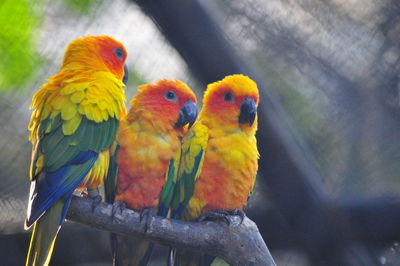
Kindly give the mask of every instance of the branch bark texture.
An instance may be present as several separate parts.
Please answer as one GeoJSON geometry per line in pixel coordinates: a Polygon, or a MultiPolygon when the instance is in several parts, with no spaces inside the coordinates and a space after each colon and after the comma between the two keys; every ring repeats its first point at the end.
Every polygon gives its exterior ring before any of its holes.
{"type": "Polygon", "coordinates": [[[232,217],[230,226],[223,223],[210,221],[202,222],[187,222],[165,218],[157,216],[150,218],[147,224],[143,221],[141,222],[139,213],[129,209],[125,209],[112,216],[112,205],[105,203],[101,203],[92,211],[92,200],[81,198],[74,196],[67,215],[67,219],[99,229],[129,236],[144,238],[164,245],[204,252],[222,258],[231,265],[276,265],[264,241],[261,236],[255,223],[246,217],[240,225],[240,217],[232,217]]]}

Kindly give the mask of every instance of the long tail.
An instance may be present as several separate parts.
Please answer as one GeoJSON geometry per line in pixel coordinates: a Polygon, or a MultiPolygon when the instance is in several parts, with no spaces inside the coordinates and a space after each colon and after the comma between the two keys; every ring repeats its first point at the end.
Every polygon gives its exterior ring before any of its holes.
{"type": "Polygon", "coordinates": [[[113,236],[115,243],[113,250],[113,260],[115,266],[146,266],[150,258],[151,252],[153,248],[153,244],[149,241],[136,239],[134,238],[116,235],[113,236]]]}
{"type": "MultiPolygon", "coordinates": [[[[124,265],[134,266],[138,265],[142,266],[146,265],[150,259],[152,251],[154,244],[148,241],[141,240],[127,237],[120,236],[112,233],[110,235],[112,254],[113,252],[113,265],[120,266],[126,266],[124,265]]],[[[108,203],[113,204],[115,199],[116,187],[116,180],[117,176],[118,166],[115,159],[119,149],[119,146],[117,146],[115,151],[110,160],[110,164],[108,172],[107,177],[104,184],[105,188],[106,200],[108,203]]]]}
{"type": "MultiPolygon", "coordinates": [[[[196,266],[211,265],[212,260],[209,264],[203,263],[202,262],[202,255],[199,253],[197,253],[185,250],[181,250],[170,247],[169,252],[169,254],[167,260],[167,265],[170,266],[196,266]]],[[[182,213],[184,209],[184,205],[180,204],[179,205],[177,209],[171,211],[171,218],[179,220],[182,218],[182,213]]]]}
{"type": "Polygon", "coordinates": [[[60,220],[62,216],[65,205],[65,201],[61,199],[56,201],[53,206],[46,211],[41,218],[35,222],[34,227],[32,233],[31,240],[26,262],[26,266],[37,266],[48,265],[52,254],[56,237],[60,228],[60,220]]]}
{"type": "MultiPolygon", "coordinates": [[[[214,262],[215,257],[207,254],[203,254],[195,252],[170,248],[168,257],[167,262],[167,266],[209,266],[214,262]]],[[[182,214],[184,207],[182,204],[177,209],[171,212],[171,217],[178,220],[182,218],[182,214]]],[[[220,264],[223,265],[230,265],[228,264],[220,264]]]]}
{"type": "MultiPolygon", "coordinates": [[[[210,255],[197,253],[184,250],[175,250],[173,254],[174,256],[174,266],[210,266],[214,261],[215,257],[210,255]]],[[[222,266],[228,266],[229,264],[220,259],[217,265],[222,266]]],[[[170,255],[171,257],[171,252],[170,255]]]]}

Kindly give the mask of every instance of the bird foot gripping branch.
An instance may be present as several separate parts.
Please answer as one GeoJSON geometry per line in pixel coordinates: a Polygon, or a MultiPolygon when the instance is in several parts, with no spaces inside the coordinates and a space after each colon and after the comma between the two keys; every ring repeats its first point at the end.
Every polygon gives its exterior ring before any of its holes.
{"type": "Polygon", "coordinates": [[[111,216],[113,220],[114,220],[117,213],[122,214],[122,213],[126,208],[126,203],[119,201],[115,201],[112,205],[112,211],[111,216]]]}
{"type": "Polygon", "coordinates": [[[145,233],[147,233],[147,232],[150,227],[151,223],[151,219],[156,216],[156,213],[154,208],[146,208],[140,211],[140,220],[141,224],[143,221],[145,224],[145,233]]]}
{"type": "Polygon", "coordinates": [[[90,211],[93,200],[77,197],[73,197],[67,217],[70,220],[81,223],[86,224],[98,229],[110,231],[120,235],[145,239],[149,241],[156,241],[173,247],[186,248],[195,251],[202,251],[222,258],[232,265],[261,265],[274,266],[276,265],[273,260],[264,241],[261,236],[255,223],[247,218],[238,226],[230,227],[224,224],[212,221],[205,223],[191,222],[187,222],[155,216],[151,221],[151,228],[148,232],[144,233],[143,223],[140,222],[140,213],[127,208],[125,209],[113,219],[112,216],[112,205],[105,203],[101,203],[94,213],[90,211]]]}
{"type": "Polygon", "coordinates": [[[102,198],[100,194],[98,189],[97,188],[95,189],[88,189],[88,190],[87,194],[89,198],[93,200],[92,209],[92,211],[94,211],[98,205],[102,202],[102,198]]]}
{"type": "Polygon", "coordinates": [[[235,218],[235,216],[239,216],[240,220],[239,224],[243,224],[242,223],[246,216],[245,212],[242,210],[235,209],[231,211],[217,210],[213,210],[200,215],[198,219],[199,222],[210,220],[213,221],[221,221],[225,223],[229,226],[233,223],[232,222],[235,218]]]}

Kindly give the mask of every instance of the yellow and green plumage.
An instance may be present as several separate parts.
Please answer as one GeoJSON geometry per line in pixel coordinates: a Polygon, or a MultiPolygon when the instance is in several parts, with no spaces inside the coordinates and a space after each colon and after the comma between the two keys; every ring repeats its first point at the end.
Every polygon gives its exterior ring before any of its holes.
{"type": "MultiPolygon", "coordinates": [[[[175,159],[175,164],[171,165],[167,183],[171,185],[162,191],[162,204],[171,209],[171,217],[176,219],[195,220],[201,215],[211,211],[219,210],[226,211],[243,210],[254,186],[258,165],[259,154],[257,148],[255,134],[257,127],[257,117],[256,112],[259,99],[258,90],[255,82],[243,75],[226,76],[223,80],[208,85],[203,101],[203,107],[196,122],[183,139],[179,160],[175,159]]],[[[200,256],[189,252],[178,252],[176,256],[176,265],[198,265],[202,262],[200,256]]]]}
{"type": "Polygon", "coordinates": [[[24,227],[28,228],[34,225],[26,265],[48,265],[57,233],[65,217],[74,190],[80,186],[94,189],[103,183],[109,166],[110,154],[110,148],[115,140],[120,120],[126,113],[124,102],[125,98],[122,79],[124,75],[124,65],[126,58],[126,51],[122,44],[108,36],[88,36],[73,41],[68,47],[59,73],[51,77],[33,97],[31,108],[34,109],[29,125],[30,139],[33,145],[32,158],[30,173],[31,185],[27,217],[24,227]]]}

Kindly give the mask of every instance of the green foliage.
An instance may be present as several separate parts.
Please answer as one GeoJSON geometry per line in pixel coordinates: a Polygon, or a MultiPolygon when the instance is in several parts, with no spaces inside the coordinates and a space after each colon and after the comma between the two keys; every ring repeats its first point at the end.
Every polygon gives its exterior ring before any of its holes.
{"type": "Polygon", "coordinates": [[[136,87],[143,84],[147,83],[147,81],[136,68],[133,67],[135,66],[128,66],[129,76],[127,87],[135,88],[136,87]]]}
{"type": "Polygon", "coordinates": [[[89,13],[92,9],[93,3],[96,1],[94,0],[63,0],[64,2],[68,4],[69,7],[73,10],[77,12],[89,13]]]}
{"type": "Polygon", "coordinates": [[[148,83],[148,82],[145,77],[143,77],[139,71],[132,65],[128,65],[129,74],[129,78],[125,88],[126,96],[128,101],[130,101],[132,99],[133,95],[137,93],[137,88],[138,86],[143,84],[148,83]]]}
{"type": "MultiPolygon", "coordinates": [[[[40,59],[36,51],[35,36],[36,30],[38,23],[39,17],[31,6],[29,0],[3,0],[0,6],[0,52],[1,56],[0,65],[0,92],[2,91],[20,88],[24,84],[29,81],[36,72],[40,59]]],[[[40,0],[35,2],[39,5],[40,0]]]]}
{"type": "MultiPolygon", "coordinates": [[[[21,88],[35,77],[37,70],[41,68],[42,61],[37,49],[36,40],[41,12],[37,12],[43,9],[43,1],[19,0],[3,0],[0,4],[0,53],[1,57],[0,64],[0,92],[15,90],[21,88]]],[[[88,13],[93,5],[94,0],[63,0],[76,12],[88,13]]]]}

